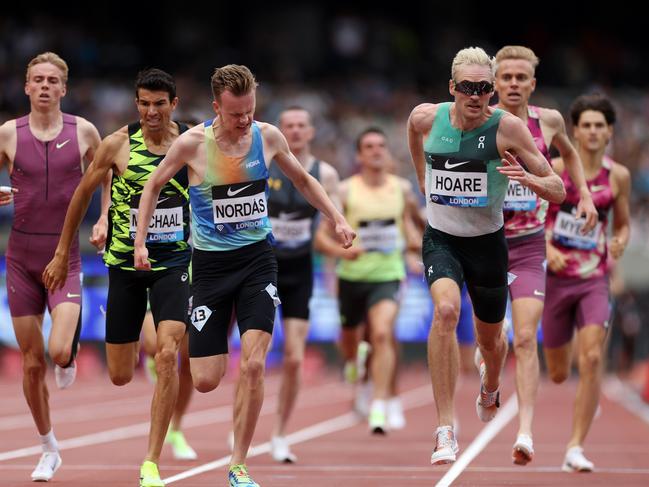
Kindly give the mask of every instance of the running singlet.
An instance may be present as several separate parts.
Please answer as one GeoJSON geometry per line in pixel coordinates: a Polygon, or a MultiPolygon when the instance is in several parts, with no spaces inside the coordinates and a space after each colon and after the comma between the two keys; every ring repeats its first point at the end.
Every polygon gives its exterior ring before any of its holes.
{"type": "MultiPolygon", "coordinates": [[[[505,234],[506,238],[518,237],[533,234],[543,229],[548,207],[548,202],[540,198],[530,189],[515,181],[510,180],[505,200],[503,205],[505,226],[505,234]]],[[[539,150],[551,164],[551,158],[549,150],[546,144],[541,130],[539,108],[534,106],[528,106],[528,118],[527,125],[539,150]]]]}
{"type": "Polygon", "coordinates": [[[598,212],[598,222],[593,230],[584,235],[580,232],[585,220],[575,218],[576,211],[579,200],[579,194],[565,170],[562,177],[566,190],[566,200],[561,204],[550,204],[546,226],[547,231],[551,233],[551,242],[567,259],[567,265],[562,271],[552,274],[563,277],[590,278],[604,276],[607,272],[607,254],[606,233],[608,221],[608,213],[614,202],[614,199],[609,179],[613,161],[605,155],[602,167],[595,178],[587,182],[595,206],[598,212]]]}
{"type": "Polygon", "coordinates": [[[39,235],[59,235],[62,229],[67,209],[72,196],[82,177],[82,164],[77,133],[77,124],[75,116],[64,113],[62,130],[53,140],[45,142],[38,139],[32,134],[29,124],[29,114],[16,120],[17,143],[12,173],[10,177],[11,185],[19,190],[14,196],[14,216],[12,228],[18,232],[39,235]]]}
{"type": "MultiPolygon", "coordinates": [[[[309,254],[312,249],[312,240],[315,230],[318,212],[295,187],[290,180],[279,168],[275,162],[271,160],[268,183],[269,188],[268,205],[268,211],[272,227],[275,254],[279,258],[289,258],[303,256],[309,254]]],[[[318,180],[320,175],[320,161],[315,160],[308,173],[318,180]]]]}
{"type": "Polygon", "coordinates": [[[345,207],[345,217],[358,236],[352,244],[360,246],[366,251],[353,261],[340,259],[336,272],[340,278],[350,281],[379,282],[402,280],[405,276],[405,266],[402,253],[404,246],[403,216],[405,201],[401,184],[398,177],[388,174],[384,184],[379,187],[368,187],[359,175],[350,177],[345,207]]]}
{"type": "Polygon", "coordinates": [[[251,124],[252,142],[248,154],[242,157],[234,157],[223,154],[217,146],[212,126],[213,120],[207,120],[204,124],[206,159],[206,167],[204,179],[199,185],[191,186],[189,191],[192,210],[192,232],[194,248],[206,251],[223,251],[236,249],[268,238],[272,239],[270,219],[268,218],[267,185],[268,171],[264,157],[261,130],[255,121],[251,124]]]}
{"type": "MultiPolygon", "coordinates": [[[[111,189],[111,206],[109,210],[109,228],[104,261],[106,265],[124,270],[135,270],[133,261],[134,251],[133,245],[136,231],[139,201],[145,184],[164,156],[151,153],[146,146],[140,123],[136,122],[128,126],[128,131],[130,148],[128,165],[122,175],[113,174],[111,189]]],[[[147,233],[146,242],[152,269],[158,271],[172,267],[188,265],[191,255],[191,249],[188,242],[190,232],[189,219],[188,171],[184,166],[162,189],[147,233]]],[[[187,130],[187,125],[179,124],[179,135],[187,130]]]]}
{"type": "Polygon", "coordinates": [[[481,126],[468,132],[464,132],[452,126],[450,119],[450,108],[453,103],[440,103],[430,133],[424,143],[426,166],[425,184],[426,192],[426,209],[428,222],[431,227],[455,236],[477,236],[495,232],[503,226],[502,204],[507,190],[508,178],[499,173],[496,169],[501,163],[496,141],[499,122],[503,114],[502,110],[496,108],[490,118],[481,126]]]}

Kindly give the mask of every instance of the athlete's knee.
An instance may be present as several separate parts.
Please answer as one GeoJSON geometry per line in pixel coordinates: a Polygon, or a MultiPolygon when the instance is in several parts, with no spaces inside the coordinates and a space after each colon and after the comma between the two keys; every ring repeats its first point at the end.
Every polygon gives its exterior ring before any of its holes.
{"type": "Polygon", "coordinates": [[[133,370],[123,369],[116,370],[109,367],[109,375],[112,383],[117,386],[122,386],[128,384],[132,380],[133,376],[133,370]]]}
{"type": "Polygon", "coordinates": [[[600,348],[594,348],[579,354],[578,360],[580,373],[584,373],[585,372],[590,373],[594,372],[598,370],[601,364],[602,360],[602,354],[600,348]]]}
{"type": "Polygon", "coordinates": [[[58,347],[54,347],[50,348],[49,353],[50,357],[55,364],[61,367],[67,366],[71,362],[72,354],[71,344],[58,347]]]}
{"type": "Polygon", "coordinates": [[[536,330],[521,330],[516,332],[514,336],[514,345],[515,353],[517,354],[521,352],[532,352],[536,353],[537,342],[536,337],[536,330]]]}
{"type": "Polygon", "coordinates": [[[560,365],[556,365],[549,363],[548,366],[548,374],[553,383],[559,384],[563,383],[568,379],[570,371],[568,366],[560,365]]]}
{"type": "Polygon", "coordinates": [[[389,330],[385,329],[376,329],[371,331],[371,336],[372,346],[375,348],[393,347],[392,334],[389,330]]]}
{"type": "Polygon", "coordinates": [[[457,304],[447,301],[442,301],[435,307],[435,315],[436,321],[435,325],[437,328],[437,333],[445,335],[447,334],[454,333],[459,319],[460,310],[457,304]]]}
{"type": "Polygon", "coordinates": [[[208,374],[207,371],[192,371],[191,375],[192,377],[193,385],[196,390],[202,393],[210,392],[217,388],[225,373],[225,369],[216,373],[217,374],[208,374]]]}
{"type": "Polygon", "coordinates": [[[156,353],[155,357],[156,371],[159,377],[167,377],[176,372],[177,366],[177,353],[173,348],[169,347],[164,347],[156,353]]]}
{"type": "Polygon", "coordinates": [[[289,373],[297,373],[300,369],[303,362],[303,355],[296,353],[292,353],[284,356],[283,366],[285,371],[289,373]]]}
{"type": "Polygon", "coordinates": [[[241,375],[245,380],[249,387],[254,388],[258,386],[258,384],[262,382],[265,368],[264,361],[260,358],[249,358],[241,363],[241,375]]]}
{"type": "Polygon", "coordinates": [[[23,373],[32,383],[43,379],[46,372],[47,366],[44,355],[32,353],[23,354],[23,373]]]}

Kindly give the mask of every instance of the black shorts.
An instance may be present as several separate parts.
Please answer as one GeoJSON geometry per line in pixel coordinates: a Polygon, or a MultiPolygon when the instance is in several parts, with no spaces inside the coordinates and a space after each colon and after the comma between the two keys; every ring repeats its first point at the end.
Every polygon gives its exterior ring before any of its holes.
{"type": "Polygon", "coordinates": [[[147,303],[150,299],[152,313],[156,329],[160,322],[168,320],[186,323],[189,298],[189,277],[186,266],[179,266],[160,271],[132,271],[124,270],[114,267],[109,267],[109,285],[106,315],[106,343],[119,344],[135,342],[139,340],[143,320],[147,310],[147,303]]]}
{"type": "Polygon", "coordinates": [[[272,333],[276,307],[280,302],[277,291],[277,261],[269,243],[265,239],[238,249],[226,251],[202,251],[195,248],[192,256],[193,276],[192,287],[193,297],[190,333],[190,357],[205,357],[228,353],[228,327],[234,307],[241,336],[250,328],[272,333]]]}
{"type": "Polygon", "coordinates": [[[351,281],[339,279],[338,288],[341,324],[343,328],[353,328],[358,326],[365,321],[368,310],[380,301],[387,299],[398,302],[401,281],[374,282],[356,281],[351,281]]]}
{"type": "Polygon", "coordinates": [[[278,293],[281,300],[281,312],[283,318],[297,318],[307,320],[309,319],[309,301],[311,297],[313,288],[313,269],[312,256],[310,253],[303,256],[292,258],[277,259],[278,267],[278,293]]]}
{"type": "Polygon", "coordinates": [[[504,319],[507,303],[507,289],[508,249],[504,234],[504,227],[491,234],[472,237],[453,236],[427,226],[424,234],[422,251],[425,274],[429,287],[439,278],[449,278],[454,280],[461,290],[464,280],[473,305],[475,315],[482,321],[489,323],[498,323],[504,319]]]}

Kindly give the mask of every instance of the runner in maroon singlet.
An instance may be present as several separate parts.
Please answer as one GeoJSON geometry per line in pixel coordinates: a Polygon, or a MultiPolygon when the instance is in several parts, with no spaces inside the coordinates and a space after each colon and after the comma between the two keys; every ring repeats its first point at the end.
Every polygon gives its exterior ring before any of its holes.
{"type": "Polygon", "coordinates": [[[70,199],[81,177],[85,162],[92,160],[100,139],[97,129],[85,119],[60,112],[61,99],[65,96],[68,67],[64,60],[54,53],[47,52],[34,57],[27,66],[25,92],[30,100],[31,112],[27,115],[0,125],[0,167],[7,165],[14,193],[0,195],[0,206],[14,202],[14,218],[6,254],[7,272],[6,280],[9,305],[16,336],[23,360],[23,390],[43,445],[43,455],[31,476],[34,481],[49,481],[61,463],[57,443],[52,430],[45,377],[46,367],[42,322],[46,305],[52,317],[52,329],[49,337],[48,352],[55,365],[55,377],[59,388],[69,387],[76,375],[75,357],[80,330],[81,300],[80,262],[78,240],[75,245],[67,280],[62,288],[50,293],[41,282],[41,274],[54,253],[70,199]]]}

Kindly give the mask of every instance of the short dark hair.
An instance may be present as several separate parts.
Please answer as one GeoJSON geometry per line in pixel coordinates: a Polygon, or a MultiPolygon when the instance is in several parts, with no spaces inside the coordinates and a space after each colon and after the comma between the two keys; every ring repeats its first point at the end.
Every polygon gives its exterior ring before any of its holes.
{"type": "Polygon", "coordinates": [[[356,138],[356,148],[357,152],[360,152],[362,142],[365,136],[369,134],[378,134],[382,136],[387,139],[385,132],[380,128],[376,126],[370,126],[362,131],[356,138]]]}
{"type": "Polygon", "coordinates": [[[570,109],[570,113],[573,126],[577,126],[579,123],[580,117],[583,112],[589,110],[601,112],[603,114],[608,125],[613,125],[616,121],[616,112],[610,100],[601,93],[593,93],[595,94],[582,95],[573,101],[570,109]]]}
{"type": "Polygon", "coordinates": [[[149,68],[138,72],[135,83],[136,98],[139,96],[138,89],[146,89],[152,91],[164,91],[168,93],[170,102],[176,97],[176,84],[174,78],[168,73],[162,70],[155,68],[149,68]]]}

